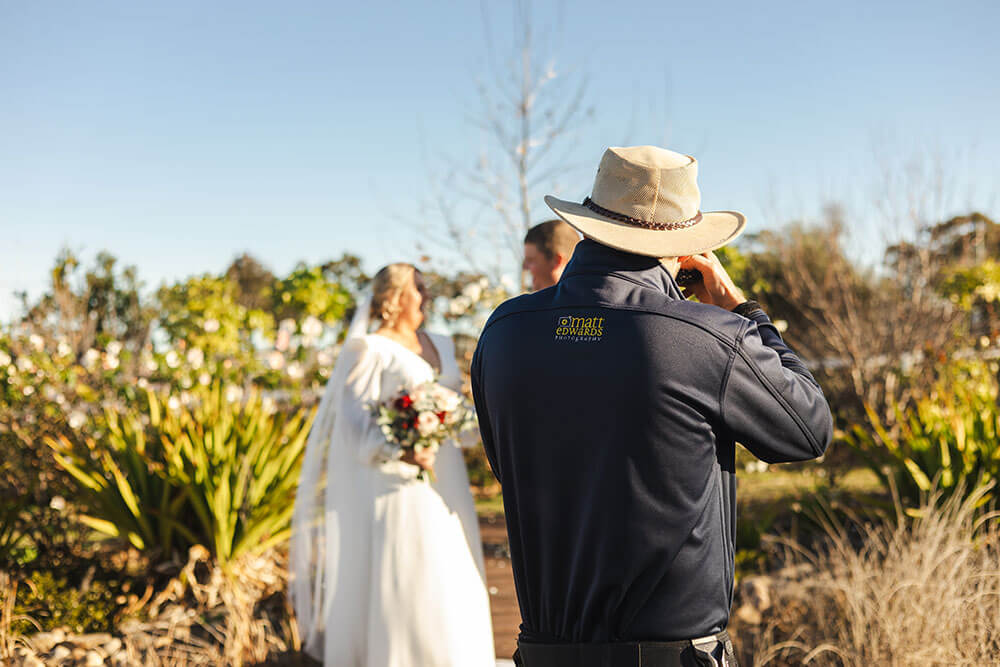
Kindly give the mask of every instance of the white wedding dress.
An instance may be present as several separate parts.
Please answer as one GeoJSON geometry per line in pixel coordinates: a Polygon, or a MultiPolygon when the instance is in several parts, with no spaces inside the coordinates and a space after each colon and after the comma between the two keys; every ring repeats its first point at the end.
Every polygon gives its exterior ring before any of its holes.
{"type": "MultiPolygon", "coordinates": [[[[434,379],[434,370],[422,357],[389,338],[372,333],[346,341],[325,392],[307,446],[293,520],[290,591],[304,650],[330,667],[492,667],[496,664],[482,550],[476,515],[461,451],[455,443],[445,443],[437,453],[434,482],[418,480],[418,467],[385,457],[387,443],[371,414],[370,404],[392,398],[401,389],[434,379]]],[[[430,335],[443,365],[438,382],[458,392],[461,380],[450,337],[430,335]]]]}

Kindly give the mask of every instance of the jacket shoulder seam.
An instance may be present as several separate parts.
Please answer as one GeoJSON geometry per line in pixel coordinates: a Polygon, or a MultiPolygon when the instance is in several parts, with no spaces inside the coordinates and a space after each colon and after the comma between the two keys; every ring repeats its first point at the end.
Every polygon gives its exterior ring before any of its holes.
{"type": "Polygon", "coordinates": [[[742,338],[748,324],[742,323],[735,342],[730,352],[720,389],[718,401],[720,406],[719,413],[725,424],[725,397],[737,353],[737,349],[741,346],[742,338]]]}
{"type": "Polygon", "coordinates": [[[742,347],[742,338],[736,343],[740,346],[737,351],[757,378],[760,383],[765,387],[791,417],[802,432],[806,437],[814,453],[822,451],[815,438],[796,411],[792,409],[784,397],[773,385],[752,360],[745,352],[742,347]]]}

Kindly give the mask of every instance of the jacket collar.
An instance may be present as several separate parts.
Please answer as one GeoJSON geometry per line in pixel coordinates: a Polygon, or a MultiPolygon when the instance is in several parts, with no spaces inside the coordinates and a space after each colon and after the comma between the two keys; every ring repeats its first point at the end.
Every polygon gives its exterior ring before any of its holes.
{"type": "Polygon", "coordinates": [[[662,292],[672,298],[685,300],[675,280],[661,263],[655,258],[635,254],[608,247],[589,239],[583,239],[577,245],[570,261],[565,268],[562,279],[576,275],[592,274],[616,276],[662,292]]]}

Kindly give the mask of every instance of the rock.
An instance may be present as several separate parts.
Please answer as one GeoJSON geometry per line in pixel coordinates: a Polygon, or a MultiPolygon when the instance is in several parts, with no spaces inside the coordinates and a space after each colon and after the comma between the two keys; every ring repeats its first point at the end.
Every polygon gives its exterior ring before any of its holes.
{"type": "Polygon", "coordinates": [[[50,632],[40,632],[33,635],[29,638],[31,644],[38,652],[47,652],[51,650],[53,646],[64,641],[66,637],[65,631],[61,629],[57,629],[50,632]]]}
{"type": "Polygon", "coordinates": [[[108,633],[91,633],[93,634],[78,635],[73,638],[73,642],[79,647],[86,649],[94,649],[107,643],[114,638],[108,633]]]}
{"type": "Polygon", "coordinates": [[[110,657],[119,652],[122,648],[122,641],[117,638],[113,638],[108,642],[104,645],[103,649],[106,655],[110,657]]]}
{"type": "Polygon", "coordinates": [[[771,594],[772,582],[770,578],[765,576],[751,576],[741,581],[738,592],[740,604],[735,613],[738,619],[749,625],[760,625],[763,620],[763,612],[771,608],[771,594]]]}
{"type": "Polygon", "coordinates": [[[86,653],[85,663],[86,667],[99,667],[104,665],[104,659],[96,650],[91,650],[86,653]]]}

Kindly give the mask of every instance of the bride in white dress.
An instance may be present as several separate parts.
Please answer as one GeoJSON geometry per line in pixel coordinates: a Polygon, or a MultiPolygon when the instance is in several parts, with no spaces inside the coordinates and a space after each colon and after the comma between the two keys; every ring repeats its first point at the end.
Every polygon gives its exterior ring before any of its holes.
{"type": "Polygon", "coordinates": [[[305,651],[331,667],[495,667],[489,603],[478,525],[463,458],[456,443],[445,443],[437,453],[403,454],[387,442],[370,413],[370,405],[396,395],[401,387],[410,387],[434,379],[457,392],[462,382],[450,338],[420,331],[426,294],[421,275],[409,264],[392,264],[375,276],[370,312],[379,325],[376,333],[368,334],[366,317],[356,318],[333,371],[308,440],[293,517],[290,593],[305,651]],[[434,470],[433,483],[417,478],[421,468],[434,470]]]}

